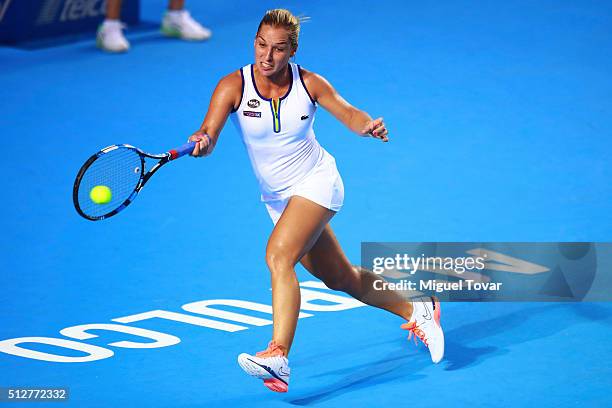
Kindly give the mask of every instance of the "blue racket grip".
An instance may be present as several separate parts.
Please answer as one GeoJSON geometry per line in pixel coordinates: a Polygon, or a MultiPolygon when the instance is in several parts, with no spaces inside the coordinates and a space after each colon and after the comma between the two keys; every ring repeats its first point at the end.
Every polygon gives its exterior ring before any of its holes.
{"type": "Polygon", "coordinates": [[[183,145],[175,149],[169,151],[170,155],[170,160],[173,160],[192,153],[194,149],[197,142],[190,142],[188,143],[183,145]]]}

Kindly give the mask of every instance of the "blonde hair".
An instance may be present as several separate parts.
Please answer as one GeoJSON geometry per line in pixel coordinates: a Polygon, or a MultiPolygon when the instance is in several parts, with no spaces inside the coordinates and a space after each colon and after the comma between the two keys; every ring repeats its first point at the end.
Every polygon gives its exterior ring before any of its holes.
{"type": "Polygon", "coordinates": [[[298,46],[298,41],[300,30],[300,21],[301,19],[293,15],[289,10],[283,9],[273,9],[266,12],[259,25],[257,32],[258,33],[263,25],[268,25],[274,27],[282,27],[288,30],[290,45],[294,51],[298,46]]]}

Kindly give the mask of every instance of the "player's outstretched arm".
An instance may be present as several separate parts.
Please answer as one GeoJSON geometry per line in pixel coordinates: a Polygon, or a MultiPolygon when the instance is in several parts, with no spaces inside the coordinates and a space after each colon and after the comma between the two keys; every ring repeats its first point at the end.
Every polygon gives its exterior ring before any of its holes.
{"type": "Polygon", "coordinates": [[[242,91],[242,79],[239,71],[235,71],[220,80],[211,98],[210,104],[204,120],[199,130],[190,136],[188,140],[198,142],[195,147],[192,155],[198,157],[203,157],[211,154],[215,146],[221,131],[231,111],[240,104],[240,100],[242,91]]]}
{"type": "Polygon", "coordinates": [[[382,117],[373,120],[367,113],[354,107],[343,98],[339,94],[327,80],[318,74],[311,72],[302,69],[302,75],[306,86],[311,94],[312,98],[352,131],[362,136],[371,136],[375,138],[380,139],[384,142],[388,141],[388,132],[382,117]]]}

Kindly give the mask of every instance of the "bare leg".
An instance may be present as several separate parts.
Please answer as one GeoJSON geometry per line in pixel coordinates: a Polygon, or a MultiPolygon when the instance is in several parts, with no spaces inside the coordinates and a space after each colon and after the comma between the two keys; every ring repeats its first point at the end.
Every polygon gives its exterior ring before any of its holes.
{"type": "Polygon", "coordinates": [[[294,337],[300,306],[300,291],[294,268],[295,264],[308,252],[315,243],[325,226],[335,213],[303,197],[294,196],[290,200],[281,217],[277,223],[269,239],[266,251],[266,262],[271,273],[273,305],[273,340],[284,348],[285,353],[288,354],[294,337]]]}
{"type": "Polygon", "coordinates": [[[122,0],[107,0],[106,13],[106,19],[113,20],[119,20],[121,11],[122,0]]]}
{"type": "Polygon", "coordinates": [[[317,241],[306,255],[302,257],[301,264],[315,276],[321,280],[331,289],[342,291],[367,304],[386,310],[409,320],[412,314],[412,304],[393,290],[374,290],[374,281],[385,281],[382,277],[359,266],[353,266],[348,260],[334,234],[331,226],[327,225],[322,232],[317,241]]]}
{"type": "Polygon", "coordinates": [[[182,10],[184,7],[185,0],[170,0],[169,3],[168,9],[171,10],[182,10]]]}

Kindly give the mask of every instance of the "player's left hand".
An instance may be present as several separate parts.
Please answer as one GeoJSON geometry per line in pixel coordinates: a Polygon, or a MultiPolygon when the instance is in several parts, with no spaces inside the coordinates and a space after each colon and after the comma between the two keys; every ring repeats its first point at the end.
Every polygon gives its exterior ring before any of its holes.
{"type": "Polygon", "coordinates": [[[381,117],[374,120],[368,121],[364,127],[361,132],[362,135],[370,135],[375,138],[382,140],[384,142],[388,142],[388,131],[386,127],[382,117],[381,117]]]}

